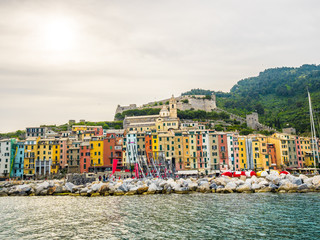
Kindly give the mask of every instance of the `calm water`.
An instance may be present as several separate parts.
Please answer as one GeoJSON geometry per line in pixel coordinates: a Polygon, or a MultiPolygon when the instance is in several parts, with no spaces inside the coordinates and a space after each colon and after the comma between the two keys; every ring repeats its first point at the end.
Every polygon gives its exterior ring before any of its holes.
{"type": "Polygon", "coordinates": [[[48,196],[42,197],[0,197],[0,239],[58,239],[62,238],[71,239],[320,239],[320,193],[296,194],[266,194],[234,194],[224,195],[214,194],[170,195],[127,196],[111,197],[97,197],[93,198],[61,196],[52,197],[48,196]]]}

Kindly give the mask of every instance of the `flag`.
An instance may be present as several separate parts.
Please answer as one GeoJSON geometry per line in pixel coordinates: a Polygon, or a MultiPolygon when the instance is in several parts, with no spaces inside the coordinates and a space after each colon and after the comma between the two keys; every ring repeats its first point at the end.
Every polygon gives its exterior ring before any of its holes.
{"type": "Polygon", "coordinates": [[[136,162],[135,167],[135,177],[138,178],[139,178],[138,165],[136,162]]]}
{"type": "Polygon", "coordinates": [[[117,159],[113,159],[112,172],[112,174],[114,174],[116,170],[118,161],[117,159]]]}

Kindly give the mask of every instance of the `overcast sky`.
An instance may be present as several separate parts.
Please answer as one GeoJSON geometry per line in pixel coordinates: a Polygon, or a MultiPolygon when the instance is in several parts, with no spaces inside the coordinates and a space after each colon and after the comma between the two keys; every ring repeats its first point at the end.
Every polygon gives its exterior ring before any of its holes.
{"type": "Polygon", "coordinates": [[[1,0],[0,6],[0,132],[12,131],[42,124],[64,124],[70,119],[84,119],[93,121],[112,120],[117,104],[126,105],[133,103],[140,104],[169,97],[194,88],[228,91],[238,80],[257,75],[266,68],[286,66],[298,67],[303,64],[319,64],[320,48],[319,13],[320,1],[316,0],[263,0],[230,0],[159,1],[145,0],[83,1],[79,0],[47,1],[29,1],[1,0]]]}

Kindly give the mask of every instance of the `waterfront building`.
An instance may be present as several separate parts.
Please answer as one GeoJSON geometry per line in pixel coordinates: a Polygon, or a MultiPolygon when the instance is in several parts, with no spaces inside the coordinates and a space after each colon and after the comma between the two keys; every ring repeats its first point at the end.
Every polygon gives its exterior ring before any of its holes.
{"type": "Polygon", "coordinates": [[[35,170],[34,174],[38,176],[40,175],[44,175],[57,174],[60,164],[59,163],[60,150],[59,141],[56,139],[51,138],[51,139],[47,138],[49,139],[39,139],[37,142],[36,149],[37,147],[35,165],[35,170]]]}
{"type": "Polygon", "coordinates": [[[90,166],[90,171],[96,172],[99,171],[104,171],[104,166],[103,168],[104,163],[103,156],[103,136],[93,136],[95,137],[91,137],[90,144],[90,155],[91,159],[90,166]]]}
{"type": "Polygon", "coordinates": [[[88,173],[89,171],[91,161],[90,156],[90,142],[91,138],[90,137],[86,137],[80,144],[80,173],[88,173]]]}
{"type": "Polygon", "coordinates": [[[37,148],[38,150],[37,144],[40,138],[41,137],[30,137],[26,139],[25,143],[25,147],[24,166],[24,176],[27,177],[33,177],[35,174],[35,161],[37,153],[37,148]]]}
{"type": "Polygon", "coordinates": [[[68,148],[67,153],[67,172],[70,173],[80,173],[80,146],[82,142],[80,141],[73,141],[70,147],[68,148]]]}
{"type": "Polygon", "coordinates": [[[11,171],[10,176],[15,177],[22,178],[23,176],[24,157],[24,147],[25,149],[24,141],[17,141],[15,145],[15,157],[13,157],[14,162],[11,164],[13,165],[11,171]]]}
{"type": "Polygon", "coordinates": [[[228,151],[228,147],[227,134],[223,132],[219,132],[218,134],[217,132],[218,139],[219,155],[220,163],[219,161],[220,166],[219,169],[222,170],[229,170],[229,166],[228,151]]]}
{"type": "Polygon", "coordinates": [[[11,158],[15,157],[14,156],[15,150],[13,145],[14,145],[16,140],[14,139],[2,139],[4,140],[0,140],[0,176],[3,177],[9,177],[11,170],[11,158]]]}
{"type": "Polygon", "coordinates": [[[215,131],[209,131],[209,136],[208,142],[209,140],[209,148],[211,149],[209,157],[209,171],[210,173],[214,173],[219,172],[220,167],[219,152],[218,141],[218,137],[215,131]]]}

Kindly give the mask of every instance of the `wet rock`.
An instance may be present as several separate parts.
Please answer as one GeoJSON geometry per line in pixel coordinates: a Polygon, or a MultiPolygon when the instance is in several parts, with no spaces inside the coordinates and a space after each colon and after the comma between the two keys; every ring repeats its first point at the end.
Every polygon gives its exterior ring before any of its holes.
{"type": "Polygon", "coordinates": [[[259,189],[254,192],[256,192],[260,193],[271,192],[272,190],[272,188],[270,187],[265,187],[260,189],[259,189]]]}
{"type": "Polygon", "coordinates": [[[148,186],[144,185],[140,186],[137,190],[138,194],[141,194],[148,191],[148,186]]]}
{"type": "Polygon", "coordinates": [[[279,187],[279,191],[283,190],[287,191],[292,190],[297,190],[298,188],[298,186],[294,184],[293,184],[290,182],[286,182],[284,183],[279,187]]]}
{"type": "Polygon", "coordinates": [[[312,180],[312,184],[315,185],[320,185],[320,175],[316,176],[314,176],[312,180]]]}
{"type": "Polygon", "coordinates": [[[251,191],[251,185],[248,184],[248,183],[244,183],[246,184],[241,185],[236,188],[236,191],[242,193],[242,192],[251,191]]]}
{"type": "Polygon", "coordinates": [[[126,184],[124,183],[125,184],[120,185],[118,189],[124,192],[128,192],[128,188],[126,184]]]}
{"type": "Polygon", "coordinates": [[[47,194],[50,195],[51,195],[55,192],[56,188],[54,185],[53,187],[49,187],[47,191],[47,194]]]}
{"type": "Polygon", "coordinates": [[[110,187],[109,189],[109,184],[104,184],[100,187],[99,192],[103,194],[104,194],[109,191],[110,187]]]}
{"type": "Polygon", "coordinates": [[[147,192],[151,193],[155,193],[158,189],[155,183],[151,183],[147,191],[147,192]]]}
{"type": "Polygon", "coordinates": [[[253,191],[254,190],[257,190],[261,188],[261,185],[256,183],[253,183],[251,187],[253,191]]]}
{"type": "Polygon", "coordinates": [[[234,182],[229,182],[225,187],[225,188],[227,191],[231,190],[232,191],[236,190],[237,186],[234,182]]]}
{"type": "Polygon", "coordinates": [[[198,187],[198,190],[203,193],[211,192],[210,191],[210,187],[208,182],[205,183],[198,187]]]}
{"type": "Polygon", "coordinates": [[[98,192],[103,184],[104,183],[99,182],[101,183],[98,183],[92,184],[90,188],[94,191],[92,192],[98,192]]]}
{"type": "Polygon", "coordinates": [[[218,187],[216,183],[213,182],[212,184],[211,182],[210,189],[217,189],[217,187],[218,187]]]}
{"type": "Polygon", "coordinates": [[[65,188],[70,192],[72,192],[74,187],[76,186],[73,184],[74,183],[68,182],[65,184],[65,188]]]}
{"type": "Polygon", "coordinates": [[[272,183],[268,186],[273,190],[275,190],[279,188],[279,186],[272,183]]]}

